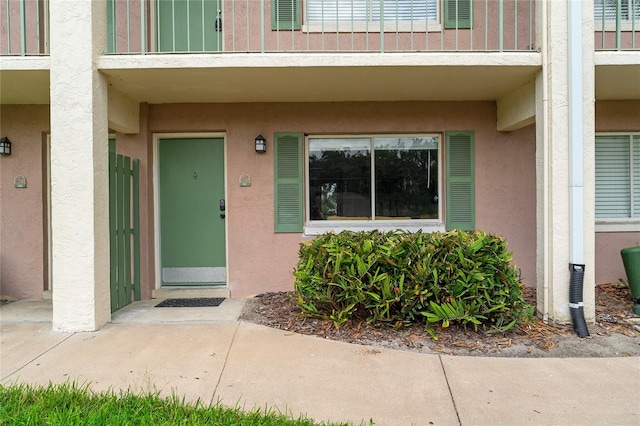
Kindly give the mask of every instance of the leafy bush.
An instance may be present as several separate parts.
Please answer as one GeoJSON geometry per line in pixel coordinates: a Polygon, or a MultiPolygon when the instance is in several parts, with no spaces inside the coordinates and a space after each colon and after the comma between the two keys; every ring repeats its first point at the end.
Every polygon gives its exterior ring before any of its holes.
{"type": "Polygon", "coordinates": [[[366,232],[345,231],[338,234],[327,233],[301,245],[298,263],[295,272],[295,290],[301,310],[307,316],[331,320],[338,328],[356,314],[365,316],[369,322],[393,325],[398,328],[417,322],[424,322],[428,331],[435,337],[435,331],[428,325],[438,323],[444,328],[454,323],[481,328],[490,332],[505,331],[513,327],[521,320],[533,317],[533,308],[524,302],[518,275],[503,239],[480,231],[474,232],[452,231],[444,233],[415,233],[370,231],[366,232]]]}

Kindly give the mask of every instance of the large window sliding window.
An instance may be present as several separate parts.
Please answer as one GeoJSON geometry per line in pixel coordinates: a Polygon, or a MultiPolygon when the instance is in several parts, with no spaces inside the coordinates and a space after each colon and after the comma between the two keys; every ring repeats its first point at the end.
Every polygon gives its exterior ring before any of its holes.
{"type": "Polygon", "coordinates": [[[595,153],[596,207],[595,216],[600,223],[621,222],[640,222],[640,134],[598,134],[595,140],[595,153]]]}
{"type": "Polygon", "coordinates": [[[441,220],[440,199],[440,135],[404,135],[398,136],[344,137],[308,137],[308,221],[345,220],[379,221],[384,220],[441,220]]]}

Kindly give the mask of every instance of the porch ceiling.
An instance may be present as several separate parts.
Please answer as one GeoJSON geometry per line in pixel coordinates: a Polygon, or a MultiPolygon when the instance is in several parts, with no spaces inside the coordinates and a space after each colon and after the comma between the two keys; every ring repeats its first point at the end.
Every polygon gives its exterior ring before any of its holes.
{"type": "Polygon", "coordinates": [[[165,103],[250,102],[329,102],[352,101],[471,100],[495,100],[533,79],[540,67],[538,54],[513,54],[511,62],[504,55],[482,54],[452,55],[414,54],[352,55],[346,58],[342,55],[304,56],[275,56],[254,54],[244,57],[221,55],[214,58],[201,57],[187,57],[178,62],[169,60],[167,56],[138,58],[129,66],[131,58],[103,57],[101,69],[113,87],[135,100],[155,104],[165,103]]]}
{"type": "Polygon", "coordinates": [[[50,84],[49,57],[5,57],[0,59],[0,104],[50,104],[50,84]]]}
{"type": "Polygon", "coordinates": [[[623,100],[640,99],[640,63],[633,65],[618,65],[596,66],[595,73],[596,100],[623,100]]]}

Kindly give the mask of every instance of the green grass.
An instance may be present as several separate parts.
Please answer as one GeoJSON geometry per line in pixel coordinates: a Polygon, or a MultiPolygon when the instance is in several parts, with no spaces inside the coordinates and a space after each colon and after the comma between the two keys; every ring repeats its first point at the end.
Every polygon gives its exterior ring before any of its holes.
{"type": "Polygon", "coordinates": [[[163,425],[293,425],[300,426],[324,424],[302,417],[296,419],[273,410],[264,410],[256,409],[246,412],[236,408],[227,408],[218,404],[205,404],[200,401],[189,403],[176,396],[164,398],[157,393],[135,394],[129,391],[95,393],[87,386],[74,383],[33,386],[25,384],[0,385],[0,425],[163,425]]]}

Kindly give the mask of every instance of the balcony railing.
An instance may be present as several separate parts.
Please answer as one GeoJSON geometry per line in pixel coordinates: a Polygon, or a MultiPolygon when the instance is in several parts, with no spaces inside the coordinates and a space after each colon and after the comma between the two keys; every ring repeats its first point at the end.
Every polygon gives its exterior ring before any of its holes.
{"type": "MultiPolygon", "coordinates": [[[[106,0],[108,22],[107,27],[108,48],[106,53],[121,54],[220,52],[404,52],[427,51],[537,51],[535,36],[536,0],[106,0]]],[[[0,0],[0,55],[48,55],[48,0],[0,0]]],[[[594,0],[595,32],[595,50],[640,50],[640,0],[594,0]]]]}
{"type": "Polygon", "coordinates": [[[640,50],[640,0],[594,0],[595,18],[595,50],[640,50]]]}
{"type": "Polygon", "coordinates": [[[108,0],[108,53],[123,54],[218,52],[399,52],[431,51],[535,51],[535,0],[146,0],[108,0]]]}
{"type": "Polygon", "coordinates": [[[0,55],[13,55],[17,56],[38,55],[44,55],[48,54],[48,46],[46,45],[48,26],[48,10],[45,6],[45,1],[27,0],[0,0],[0,55]]]}

